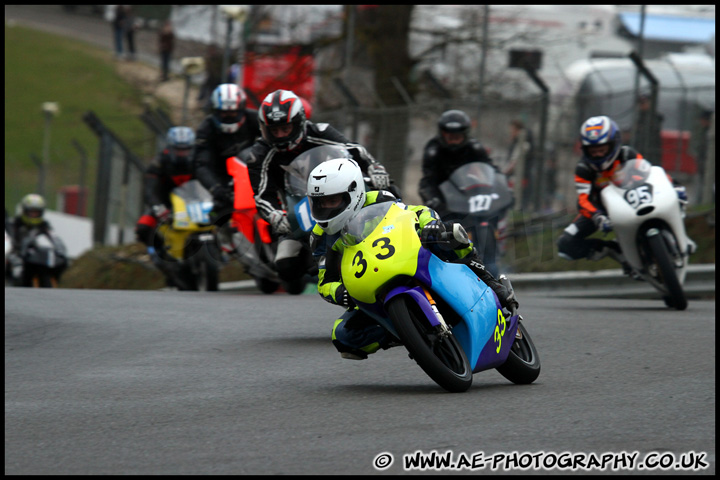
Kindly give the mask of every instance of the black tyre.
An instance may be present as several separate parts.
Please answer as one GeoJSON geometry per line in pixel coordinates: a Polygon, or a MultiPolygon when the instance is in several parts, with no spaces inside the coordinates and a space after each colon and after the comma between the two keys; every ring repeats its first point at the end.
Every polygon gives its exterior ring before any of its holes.
{"type": "Polygon", "coordinates": [[[254,277],[255,284],[261,292],[267,294],[271,294],[275,292],[279,287],[279,283],[263,278],[254,277]]]}
{"type": "Polygon", "coordinates": [[[208,249],[203,247],[199,253],[199,261],[197,266],[198,272],[196,279],[198,290],[203,291],[217,291],[219,284],[219,266],[208,249]]]}
{"type": "Polygon", "coordinates": [[[298,295],[303,293],[305,289],[307,283],[303,278],[298,279],[294,279],[290,281],[284,282],[282,284],[287,293],[294,295],[298,295]]]}
{"type": "Polygon", "coordinates": [[[472,383],[472,369],[462,348],[457,340],[452,334],[445,336],[438,335],[428,322],[416,303],[404,295],[399,295],[389,301],[386,308],[400,339],[412,357],[425,372],[429,376],[441,387],[451,392],[463,392],[469,389],[472,383]]]}
{"type": "Polygon", "coordinates": [[[187,261],[180,262],[176,268],[174,281],[179,291],[198,291],[198,286],[197,279],[193,271],[193,268],[187,261]]]}
{"type": "Polygon", "coordinates": [[[661,234],[648,236],[648,245],[654,262],[657,267],[658,275],[658,280],[666,287],[668,295],[664,297],[666,305],[677,310],[686,310],[688,303],[684,291],[677,276],[676,270],[667,246],[661,234]]]}
{"type": "Polygon", "coordinates": [[[39,273],[39,284],[40,288],[53,288],[54,285],[53,278],[49,271],[43,271],[39,273]]]}
{"type": "Polygon", "coordinates": [[[516,338],[512,346],[507,359],[505,363],[495,369],[507,379],[516,384],[529,384],[533,382],[538,378],[541,368],[539,356],[530,336],[521,321],[518,321],[518,329],[521,334],[521,338],[516,338]]]}

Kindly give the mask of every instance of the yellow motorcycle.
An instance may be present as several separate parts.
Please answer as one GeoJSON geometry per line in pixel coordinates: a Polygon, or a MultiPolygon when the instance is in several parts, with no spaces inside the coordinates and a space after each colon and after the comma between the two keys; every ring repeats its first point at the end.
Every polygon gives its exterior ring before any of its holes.
{"type": "Polygon", "coordinates": [[[177,262],[176,268],[172,269],[174,276],[173,281],[179,290],[218,291],[219,272],[222,259],[215,225],[210,221],[209,213],[213,207],[212,195],[196,180],[191,180],[173,189],[171,193],[172,219],[160,225],[157,230],[163,235],[167,257],[171,258],[177,262]]]}

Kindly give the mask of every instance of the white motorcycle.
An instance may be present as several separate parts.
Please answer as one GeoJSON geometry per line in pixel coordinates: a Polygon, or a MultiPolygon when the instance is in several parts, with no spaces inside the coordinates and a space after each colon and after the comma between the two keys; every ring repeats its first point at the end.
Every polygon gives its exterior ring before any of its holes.
{"type": "Polygon", "coordinates": [[[695,250],[695,244],[687,237],[684,224],[684,214],[678,200],[677,193],[666,173],[661,167],[653,166],[645,159],[636,159],[623,164],[614,175],[612,181],[601,193],[601,198],[612,224],[618,242],[625,258],[632,268],[646,281],[655,287],[662,295],[666,306],[680,310],[687,308],[687,300],[683,288],[689,257],[695,250]]]}

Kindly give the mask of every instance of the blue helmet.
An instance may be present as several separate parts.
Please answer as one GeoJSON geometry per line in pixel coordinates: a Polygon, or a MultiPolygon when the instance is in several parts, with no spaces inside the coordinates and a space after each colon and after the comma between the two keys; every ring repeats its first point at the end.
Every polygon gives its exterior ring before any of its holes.
{"type": "Polygon", "coordinates": [[[580,133],[583,155],[596,170],[601,171],[608,169],[616,158],[621,146],[620,130],[615,122],[607,116],[598,116],[588,118],[581,126],[580,133]],[[589,150],[591,147],[609,145],[607,151],[600,155],[591,155],[589,150]]]}
{"type": "Polygon", "coordinates": [[[167,166],[176,174],[181,174],[190,173],[193,159],[193,152],[195,141],[195,133],[192,128],[184,126],[177,126],[169,129],[166,137],[167,143],[167,147],[170,159],[170,165],[167,166]]]}
{"type": "Polygon", "coordinates": [[[168,130],[166,139],[168,147],[189,149],[193,147],[195,142],[195,134],[192,128],[184,126],[176,126],[178,127],[173,127],[168,130]]]}

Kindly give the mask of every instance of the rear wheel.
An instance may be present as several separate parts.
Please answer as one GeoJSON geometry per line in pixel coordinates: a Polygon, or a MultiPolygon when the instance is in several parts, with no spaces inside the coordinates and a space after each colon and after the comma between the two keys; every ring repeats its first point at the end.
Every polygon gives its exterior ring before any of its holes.
{"type": "Polygon", "coordinates": [[[289,294],[293,295],[297,295],[303,293],[305,289],[307,283],[303,277],[298,279],[294,279],[290,281],[284,282],[282,284],[284,288],[289,294]]]}
{"type": "Polygon", "coordinates": [[[472,383],[472,369],[462,348],[456,338],[450,333],[446,335],[438,333],[435,327],[431,326],[415,301],[404,295],[399,295],[389,301],[386,308],[400,339],[412,357],[425,372],[429,376],[439,385],[450,392],[463,392],[469,389],[472,383]]]}
{"type": "Polygon", "coordinates": [[[667,306],[680,310],[686,309],[688,303],[683,289],[677,276],[676,270],[667,246],[661,234],[648,236],[648,245],[659,276],[658,280],[666,287],[668,295],[664,296],[663,298],[667,306]]]}
{"type": "Polygon", "coordinates": [[[516,337],[505,363],[495,369],[507,379],[516,384],[529,384],[535,381],[539,375],[541,367],[538,354],[533,342],[524,326],[520,320],[518,320],[518,330],[520,333],[520,338],[516,337]]]}
{"type": "Polygon", "coordinates": [[[53,288],[57,285],[49,271],[43,271],[39,273],[39,286],[42,288],[53,288]]]}

